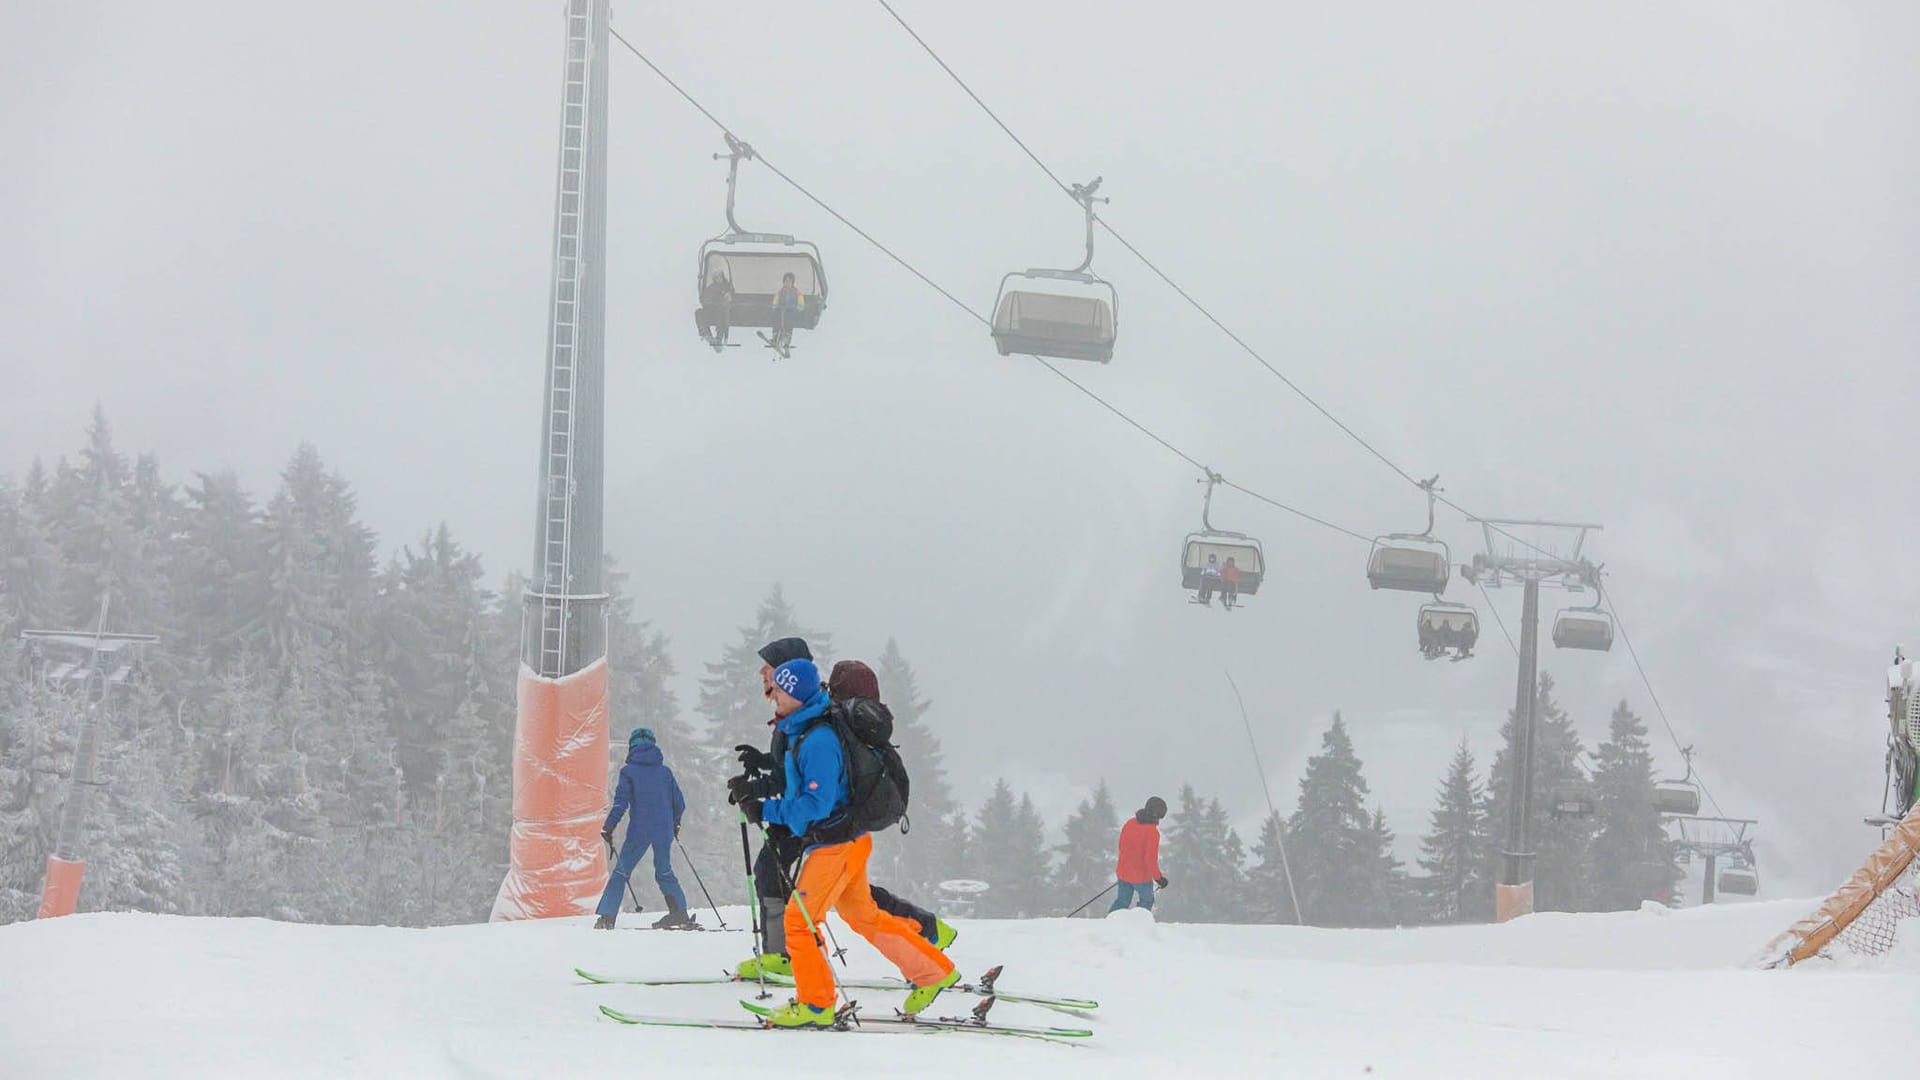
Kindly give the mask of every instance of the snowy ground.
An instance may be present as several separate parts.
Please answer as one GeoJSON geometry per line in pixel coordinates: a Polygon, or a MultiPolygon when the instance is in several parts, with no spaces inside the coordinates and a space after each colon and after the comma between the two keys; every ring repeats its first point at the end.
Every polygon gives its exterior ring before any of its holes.
{"type": "MultiPolygon", "coordinates": [[[[1920,962],[1901,960],[1864,970],[1757,972],[1738,965],[1811,904],[1787,901],[1673,912],[1535,916],[1506,926],[1387,931],[1157,925],[1137,911],[1105,921],[964,922],[952,953],[969,974],[1004,962],[1003,986],[1095,997],[1103,1003],[1090,1044],[1056,1045],[962,1034],[823,1035],[621,1027],[597,1015],[599,1002],[647,1014],[735,1017],[736,987],[592,987],[577,983],[574,965],[620,973],[699,975],[717,972],[747,952],[746,934],[593,933],[583,921],[402,930],[133,915],[90,915],[0,927],[0,1076],[10,1078],[497,1077],[968,1075],[1004,1080],[1020,1077],[1806,1077],[1883,1074],[1913,1059],[1907,1025],[1920,991],[1920,962]]],[[[996,1019],[1073,1022],[1040,1009],[1001,1003],[996,1019]]],[[[856,974],[885,974],[879,955],[856,941],[849,955],[856,974]]],[[[895,994],[859,993],[870,1011],[897,1003],[895,994]]]]}

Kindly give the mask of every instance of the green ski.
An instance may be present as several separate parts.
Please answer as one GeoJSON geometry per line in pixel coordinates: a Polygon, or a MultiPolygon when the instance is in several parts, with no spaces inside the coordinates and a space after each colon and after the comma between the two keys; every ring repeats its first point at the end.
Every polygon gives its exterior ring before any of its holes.
{"type": "MultiPolygon", "coordinates": [[[[963,982],[951,988],[952,992],[997,998],[1012,1003],[1034,1005],[1065,1013],[1077,1015],[1097,1010],[1100,1004],[1095,1000],[1064,997],[1031,995],[1001,990],[996,985],[1000,970],[997,966],[976,982],[963,982]]],[[[688,985],[719,985],[756,982],[732,976],[657,978],[610,976],[576,968],[574,973],[585,981],[598,985],[680,986],[688,985]]],[[[907,991],[912,987],[903,980],[836,980],[839,986],[852,990],[907,991]]],[[[767,979],[769,985],[790,988],[794,985],[790,977],[774,976],[767,979]]]]}

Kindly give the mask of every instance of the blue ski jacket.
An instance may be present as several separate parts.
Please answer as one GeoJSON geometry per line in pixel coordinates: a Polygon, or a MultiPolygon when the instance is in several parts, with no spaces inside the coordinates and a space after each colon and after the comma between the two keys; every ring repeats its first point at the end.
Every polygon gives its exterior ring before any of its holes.
{"type": "Polygon", "coordinates": [[[620,771],[613,802],[602,831],[612,831],[631,807],[628,834],[654,842],[670,842],[686,809],[685,799],[670,768],[664,765],[662,752],[656,743],[642,741],[634,745],[620,771]]]}
{"type": "Polygon", "coordinates": [[[811,826],[830,817],[847,802],[843,757],[839,739],[829,731],[823,738],[801,738],[819,719],[832,702],[828,690],[823,686],[802,708],[778,721],[778,728],[786,736],[787,748],[784,758],[786,786],[782,797],[767,800],[763,805],[762,818],[765,824],[782,824],[796,837],[803,836],[811,826]]]}

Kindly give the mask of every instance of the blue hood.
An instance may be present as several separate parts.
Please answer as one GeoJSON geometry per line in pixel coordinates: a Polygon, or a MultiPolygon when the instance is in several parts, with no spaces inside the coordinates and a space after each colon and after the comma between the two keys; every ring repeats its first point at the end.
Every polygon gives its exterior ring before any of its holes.
{"type": "Polygon", "coordinates": [[[664,759],[661,751],[657,744],[649,742],[641,742],[633,745],[630,749],[626,759],[627,764],[657,766],[663,764],[664,759]]]}

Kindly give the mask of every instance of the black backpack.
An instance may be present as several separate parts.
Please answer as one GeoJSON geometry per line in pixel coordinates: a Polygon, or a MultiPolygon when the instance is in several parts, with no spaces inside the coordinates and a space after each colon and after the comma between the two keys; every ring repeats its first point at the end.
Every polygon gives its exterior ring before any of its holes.
{"type": "Polygon", "coordinates": [[[863,833],[879,832],[901,822],[903,834],[911,828],[906,815],[911,784],[898,751],[890,742],[894,723],[889,709],[882,703],[867,698],[832,705],[814,726],[801,736],[801,742],[823,726],[831,729],[840,742],[848,798],[846,804],[830,818],[815,825],[806,837],[811,843],[830,844],[850,842],[863,833]]]}

